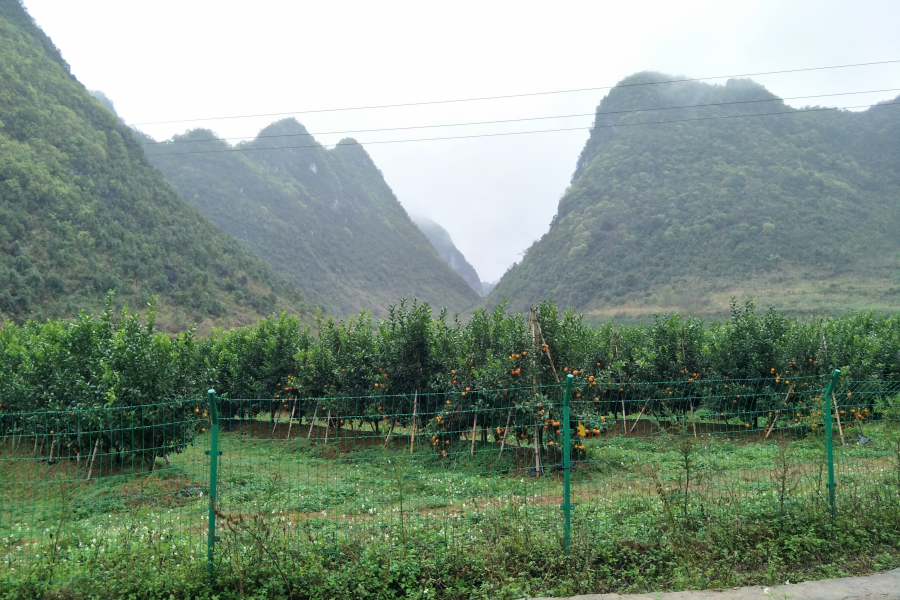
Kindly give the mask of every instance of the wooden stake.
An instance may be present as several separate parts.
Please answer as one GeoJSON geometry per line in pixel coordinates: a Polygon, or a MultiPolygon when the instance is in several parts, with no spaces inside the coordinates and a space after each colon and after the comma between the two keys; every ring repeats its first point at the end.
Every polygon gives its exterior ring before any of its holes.
{"type": "MultiPolygon", "coordinates": [[[[534,456],[535,462],[535,478],[539,478],[541,474],[540,447],[539,441],[540,431],[540,425],[536,419],[535,422],[534,456]]],[[[530,309],[530,315],[532,339],[532,363],[534,366],[534,355],[533,351],[536,344],[536,314],[532,305],[530,309]]],[[[536,371],[534,367],[532,368],[533,376],[533,400],[537,400],[536,385],[536,371]]]]}
{"type": "Polygon", "coordinates": [[[48,462],[49,465],[55,464],[54,460],[53,460],[55,448],[56,448],[56,441],[54,440],[51,444],[48,462]]]}
{"type": "Polygon", "coordinates": [[[100,442],[100,438],[98,437],[95,442],[93,452],[90,460],[89,467],[89,471],[87,477],[87,481],[91,481],[90,480],[92,476],[93,465],[97,455],[99,448],[100,442]]]}
{"type": "MultiPolygon", "coordinates": [[[[776,411],[772,422],[769,427],[764,439],[768,439],[770,434],[773,429],[778,417],[779,412],[776,411]]],[[[786,403],[791,393],[795,389],[795,385],[792,385],[786,394],[784,401],[786,403]]]]}
{"type": "Polygon", "coordinates": [[[773,430],[774,427],[777,421],[780,411],[775,410],[774,417],[768,429],[764,439],[768,439],[769,436],[773,430]]]}
{"type": "Polygon", "coordinates": [[[270,437],[270,439],[274,437],[275,432],[278,425],[278,422],[275,420],[274,413],[273,414],[272,420],[273,424],[273,428],[270,437]]]}
{"type": "Polygon", "coordinates": [[[541,469],[542,471],[540,455],[539,436],[539,428],[540,426],[536,421],[535,426],[534,453],[535,463],[535,477],[538,478],[541,476],[541,469]]]}
{"type": "Polygon", "coordinates": [[[616,331],[613,338],[615,357],[616,361],[618,361],[618,346],[617,348],[618,335],[616,331]]]}
{"type": "Polygon", "coordinates": [[[651,400],[649,399],[645,403],[637,418],[635,422],[632,426],[630,430],[632,432],[634,431],[640,419],[651,400]]]}
{"type": "Polygon", "coordinates": [[[501,439],[501,444],[500,451],[498,457],[498,462],[502,455],[509,429],[509,424],[510,422],[512,409],[510,408],[507,419],[506,423],[506,427],[504,431],[503,437],[501,439]]]}
{"type": "Polygon", "coordinates": [[[697,437],[696,424],[694,420],[694,410],[692,400],[689,400],[691,415],[693,434],[695,438],[697,437]]]}
{"type": "Polygon", "coordinates": [[[551,356],[549,350],[549,346],[547,345],[542,333],[542,331],[539,322],[537,322],[535,317],[535,323],[542,342],[542,346],[546,346],[545,352],[547,356],[550,363],[551,368],[557,382],[560,383],[560,380],[556,370],[551,356]]]}
{"type": "Polygon", "coordinates": [[[470,454],[472,456],[474,456],[474,450],[476,434],[477,424],[477,413],[476,413],[473,421],[472,436],[470,454]]]}
{"type": "Polygon", "coordinates": [[[861,425],[861,421],[859,417],[859,414],[857,412],[857,416],[852,420],[856,422],[856,423],[860,431],[860,434],[864,436],[865,438],[864,430],[863,430],[861,425]]]}
{"type": "Polygon", "coordinates": [[[416,432],[417,405],[417,389],[414,394],[414,402],[412,420],[412,425],[410,435],[410,454],[412,455],[414,451],[414,444],[416,432]]]}
{"type": "Polygon", "coordinates": [[[626,414],[625,410],[625,406],[624,399],[621,400],[622,408],[622,413],[623,431],[623,435],[627,435],[627,425],[625,421],[626,414]]]}
{"type": "Polygon", "coordinates": [[[167,453],[164,453],[163,456],[166,466],[171,466],[171,464],[167,453]]]}
{"type": "Polygon", "coordinates": [[[295,413],[297,405],[298,400],[295,398],[293,405],[292,410],[289,421],[289,428],[287,434],[286,440],[289,440],[291,431],[292,423],[295,413]]]}
{"type": "Polygon", "coordinates": [[[318,409],[319,407],[318,402],[314,411],[314,414],[311,420],[307,438],[307,440],[310,440],[311,434],[317,414],[318,409]]]}
{"type": "Polygon", "coordinates": [[[387,448],[389,444],[389,442],[395,423],[392,418],[390,427],[388,432],[385,438],[384,445],[385,448],[387,448]]]}
{"type": "Polygon", "coordinates": [[[327,446],[328,436],[330,427],[331,411],[329,408],[328,414],[326,420],[326,431],[324,441],[324,445],[327,446]]]}
{"type": "Polygon", "coordinates": [[[836,417],[840,436],[841,438],[841,444],[845,445],[844,435],[843,433],[838,404],[837,404],[835,395],[832,392],[832,396],[834,405],[834,413],[836,417]]]}

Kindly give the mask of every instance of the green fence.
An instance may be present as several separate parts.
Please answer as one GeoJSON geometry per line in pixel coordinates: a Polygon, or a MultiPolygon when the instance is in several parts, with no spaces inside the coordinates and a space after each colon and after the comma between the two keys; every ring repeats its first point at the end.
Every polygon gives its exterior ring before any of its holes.
{"type": "Polygon", "coordinates": [[[790,520],[825,527],[834,521],[895,523],[900,505],[900,382],[790,377],[789,372],[761,380],[697,380],[663,383],[604,381],[573,372],[560,385],[462,391],[450,394],[376,395],[358,398],[298,398],[289,386],[273,399],[210,398],[122,408],[0,414],[0,583],[65,587],[122,569],[174,574],[184,569],[209,570],[210,574],[253,568],[254,561],[285,562],[313,554],[389,553],[399,548],[450,546],[462,552],[473,545],[517,540],[539,551],[562,552],[612,540],[635,551],[680,539],[705,543],[790,520]]]}

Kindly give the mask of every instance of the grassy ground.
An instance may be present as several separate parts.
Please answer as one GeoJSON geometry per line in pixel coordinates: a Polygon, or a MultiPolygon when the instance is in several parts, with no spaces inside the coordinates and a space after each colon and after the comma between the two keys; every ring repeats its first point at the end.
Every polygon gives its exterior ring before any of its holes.
{"type": "Polygon", "coordinates": [[[411,454],[407,430],[379,431],[291,424],[281,417],[277,424],[250,420],[221,435],[217,511],[216,575],[210,583],[206,570],[209,497],[207,434],[166,465],[118,464],[106,456],[87,483],[87,461],[64,460],[51,465],[34,459],[30,444],[4,445],[0,480],[0,582],[6,582],[4,598],[36,597],[322,597],[507,598],[609,591],[641,591],[774,583],[865,572],[900,565],[900,470],[895,423],[866,425],[867,443],[836,444],[837,520],[830,521],[823,437],[812,434],[797,440],[776,429],[771,436],[722,432],[725,425],[701,421],[678,432],[645,418],[632,434],[629,423],[613,423],[606,434],[587,441],[572,470],[571,553],[563,551],[562,472],[551,448],[543,454],[544,477],[536,477],[531,447],[506,447],[466,433],[451,441],[445,459],[419,438],[411,454]]]}
{"type": "Polygon", "coordinates": [[[738,279],[724,277],[717,279],[684,279],[620,302],[591,303],[578,309],[589,323],[600,323],[614,317],[618,322],[629,324],[652,321],[654,313],[678,313],[717,319],[727,319],[731,313],[730,304],[732,297],[741,302],[746,298],[753,298],[759,306],[767,307],[771,306],[790,316],[802,319],[814,315],[844,315],[851,310],[893,313],[900,309],[900,288],[897,284],[897,273],[893,270],[885,269],[861,276],[842,274],[838,280],[833,277],[819,277],[800,271],[785,270],[772,273],[750,274],[738,279]]]}

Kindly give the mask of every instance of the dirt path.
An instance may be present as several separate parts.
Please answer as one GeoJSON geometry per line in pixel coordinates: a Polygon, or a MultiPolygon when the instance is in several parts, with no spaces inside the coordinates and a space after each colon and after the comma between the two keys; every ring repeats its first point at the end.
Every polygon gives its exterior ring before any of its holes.
{"type": "Polygon", "coordinates": [[[758,586],[720,590],[712,590],[666,593],[655,593],[628,595],[612,594],[580,595],[568,600],[763,600],[769,598],[780,600],[900,600],[900,568],[890,571],[867,576],[805,582],[800,584],[782,585],[766,588],[758,586]]]}

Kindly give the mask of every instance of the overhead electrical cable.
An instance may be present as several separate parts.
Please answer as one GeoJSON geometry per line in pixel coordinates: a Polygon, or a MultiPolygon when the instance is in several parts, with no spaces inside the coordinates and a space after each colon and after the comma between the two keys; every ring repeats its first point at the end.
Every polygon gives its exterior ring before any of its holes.
{"type": "MultiPolygon", "coordinates": [[[[734,115],[723,115],[717,116],[632,123],[619,123],[612,125],[594,125],[587,127],[577,127],[511,132],[505,132],[439,137],[395,140],[367,141],[365,145],[403,143],[494,137],[583,130],[588,130],[598,128],[611,128],[707,121],[713,120],[758,117],[778,115],[802,115],[817,112],[844,110],[856,108],[878,108],[888,106],[900,105],[900,102],[886,102],[872,105],[863,105],[843,107],[831,107],[761,113],[734,115]]],[[[174,152],[146,152],[146,156],[163,155],[168,156],[194,154],[223,153],[310,148],[321,148],[322,144],[308,144],[310,145],[257,147],[236,147],[218,150],[205,150],[174,152]]],[[[335,146],[364,145],[355,140],[353,143],[339,143],[335,146]]]]}
{"type": "Polygon", "coordinates": [[[550,95],[591,91],[607,90],[617,88],[644,86],[684,82],[691,82],[740,77],[747,77],[794,73],[900,63],[900,59],[882,61],[795,69],[763,72],[676,79],[669,80],[572,89],[479,97],[377,105],[303,110],[284,112],[225,116],[135,123],[134,126],[154,125],[204,121],[267,117],[302,114],[380,109],[470,102],[550,95]]]}
{"type": "MultiPolygon", "coordinates": [[[[900,88],[801,96],[782,98],[771,98],[752,100],[701,104],[598,112],[563,115],[519,118],[487,121],[398,127],[320,132],[314,133],[301,133],[262,135],[255,136],[251,139],[285,138],[296,137],[350,134],[452,127],[483,125],[544,120],[610,115],[631,114],[635,113],[734,105],[816,98],[900,91],[900,88]]],[[[142,142],[144,146],[196,143],[215,141],[240,140],[248,139],[250,135],[240,137],[217,137],[197,139],[185,139],[142,142]]]]}

